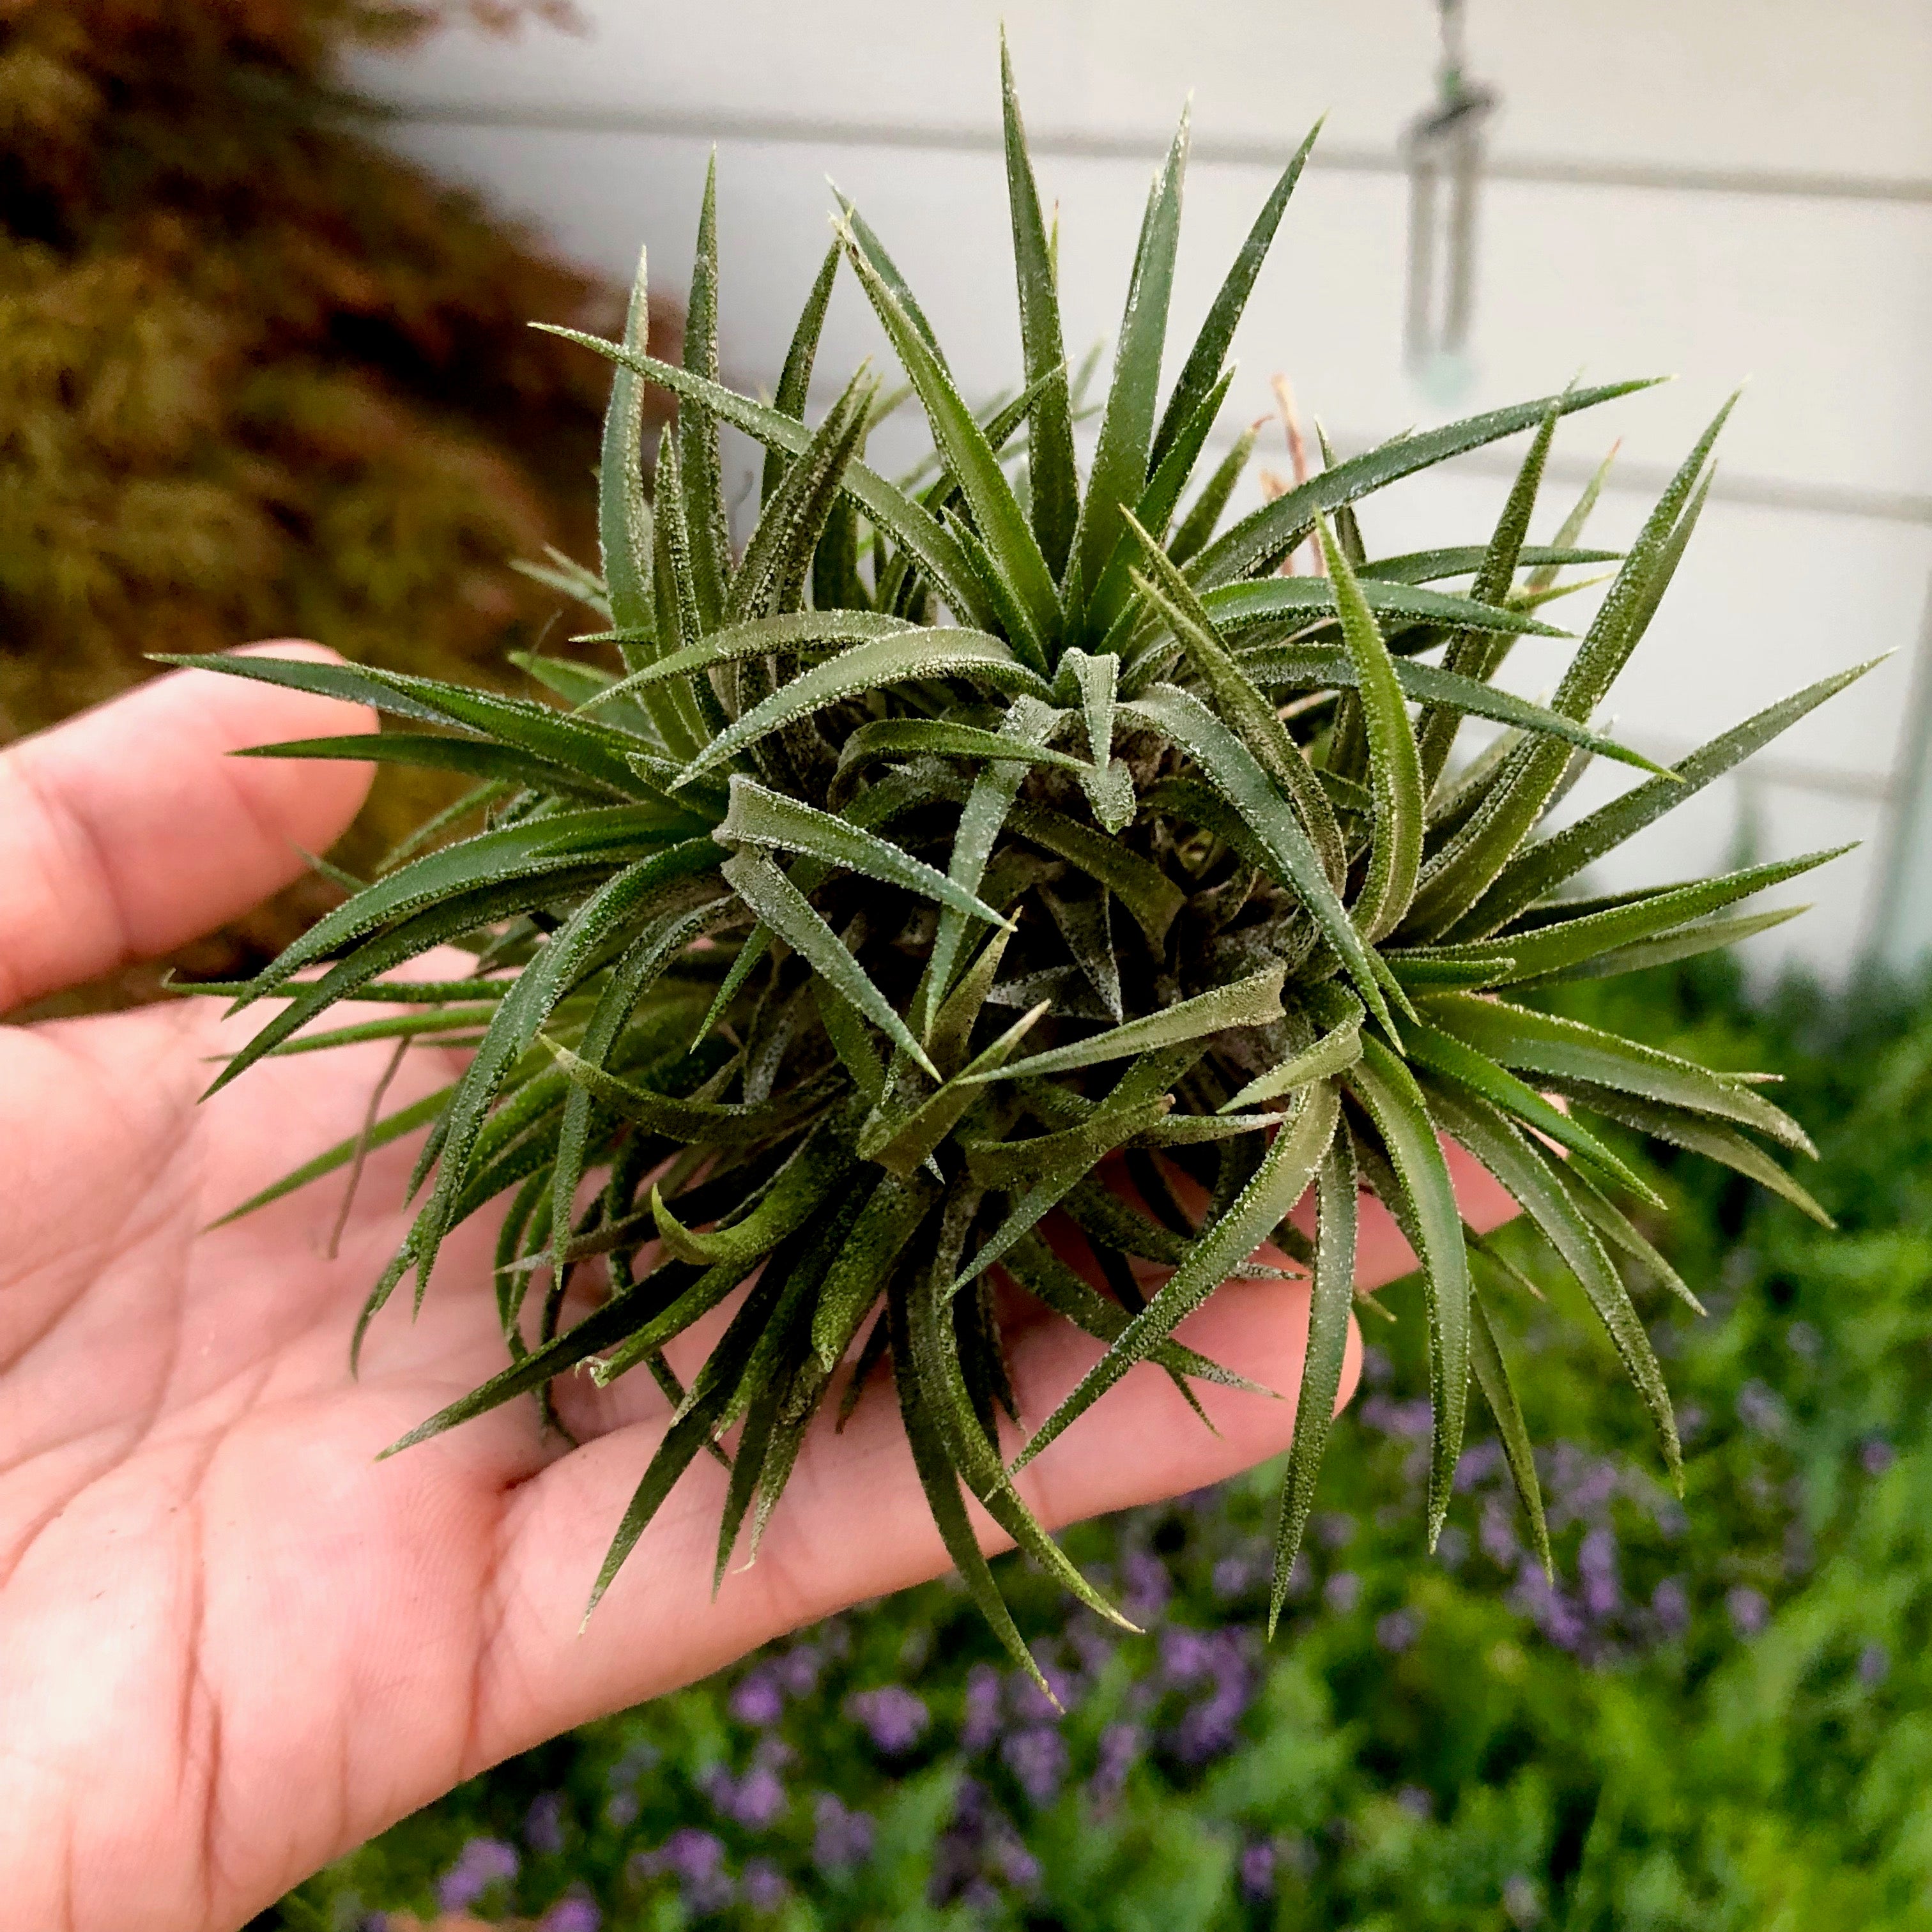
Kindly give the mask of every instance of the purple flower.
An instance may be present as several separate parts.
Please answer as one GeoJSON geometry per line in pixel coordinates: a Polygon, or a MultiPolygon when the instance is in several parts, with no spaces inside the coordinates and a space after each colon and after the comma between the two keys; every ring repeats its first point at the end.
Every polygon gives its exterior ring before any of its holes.
{"type": "Polygon", "coordinates": [[[1317,1540],[1324,1548],[1333,1550],[1344,1547],[1353,1540],[1359,1527],[1353,1517],[1344,1513],[1332,1511],[1317,1512],[1310,1525],[1317,1540]]]}
{"type": "Polygon", "coordinates": [[[1885,1474],[1895,1461],[1895,1452],[1892,1445],[1882,1437],[1868,1437],[1861,1445],[1858,1454],[1861,1464],[1867,1474],[1875,1478],[1885,1474]]]}
{"type": "Polygon", "coordinates": [[[1117,1802],[1123,1790],[1128,1773],[1144,1748],[1144,1733],[1139,1726],[1120,1722],[1108,1726],[1102,1733],[1097,1745],[1095,1768],[1088,1786],[1088,1794],[1096,1806],[1105,1808],[1117,1802]]]}
{"type": "Polygon", "coordinates": [[[1577,1564],[1584,1606],[1592,1618],[1606,1618],[1617,1607],[1621,1598],[1617,1562],[1618,1546],[1614,1534],[1606,1528],[1597,1528],[1587,1532],[1580,1548],[1577,1564]]]}
{"type": "Polygon", "coordinates": [[[539,1794],[532,1802],[526,1817],[523,1832],[525,1840],[532,1850],[542,1855],[554,1856],[562,1852],[564,1845],[562,1822],[564,1801],[561,1792],[550,1792],[539,1794]]]}
{"type": "Polygon", "coordinates": [[[580,1892],[572,1894],[556,1903],[538,1924],[538,1932],[600,1932],[602,1921],[601,1911],[588,1895],[580,1892]]]}
{"type": "Polygon", "coordinates": [[[1191,1765],[1204,1764],[1232,1749],[1239,1739],[1239,1725],[1251,1699],[1251,1688],[1244,1671],[1217,1680],[1210,1695],[1186,1711],[1168,1741],[1168,1748],[1180,1761],[1191,1765]]]}
{"type": "Polygon", "coordinates": [[[1868,1688],[1875,1688],[1888,1675],[1890,1666],[1889,1654],[1885,1646],[1873,1642],[1866,1645],[1862,1651],[1857,1663],[1857,1673],[1861,1683],[1868,1688]]]}
{"type": "Polygon", "coordinates": [[[863,1726],[876,1750],[888,1756],[902,1756],[910,1750],[928,1728],[931,1714],[924,1700],[902,1686],[889,1685],[855,1694],[847,1700],[847,1711],[863,1726]]]}
{"type": "Polygon", "coordinates": [[[1238,1865],[1239,1887],[1243,1897],[1251,1902],[1261,1903],[1273,1898],[1276,1888],[1277,1855],[1274,1845],[1264,1840],[1250,1844],[1242,1852],[1238,1865]]]}
{"type": "Polygon", "coordinates": [[[1144,1626],[1159,1618],[1172,1594],[1172,1580],[1165,1564],[1150,1552],[1130,1551],[1123,1562],[1122,1608],[1132,1621],[1144,1626]]]}
{"type": "Polygon", "coordinates": [[[1241,1596],[1255,1579],[1256,1565],[1251,1558],[1243,1554],[1222,1558],[1214,1564],[1211,1574],[1211,1588],[1217,1600],[1225,1602],[1241,1596]]]}
{"type": "Polygon", "coordinates": [[[1396,1402],[1379,1394],[1370,1396],[1362,1403],[1360,1412],[1364,1424],[1381,1432],[1400,1439],[1422,1441],[1431,1436],[1433,1426],[1432,1410],[1429,1398],[1424,1397],[1403,1402],[1396,1402]]]}
{"type": "Polygon", "coordinates": [[[1392,1654],[1400,1654],[1412,1646],[1420,1632],[1420,1621],[1411,1611],[1400,1608],[1378,1618],[1375,1630],[1376,1641],[1381,1649],[1392,1654]]]}
{"type": "Polygon", "coordinates": [[[716,1834],[686,1826],[674,1832],[654,1852],[639,1856],[631,1862],[631,1873],[639,1878],[666,1873],[678,1879],[686,1908],[696,1917],[722,1912],[733,1900],[736,1890],[724,1867],[724,1846],[716,1834]]]}
{"type": "Polygon", "coordinates": [[[461,1912],[475,1904],[492,1883],[508,1882],[516,1877],[521,1862],[514,1847],[502,1840],[480,1837],[470,1839],[463,1846],[454,1863],[437,1882],[436,1890],[439,1904],[445,1912],[461,1912]]]}
{"type": "Polygon", "coordinates": [[[730,1708],[732,1716],[740,1723],[762,1729],[778,1723],[784,1710],[784,1692],[775,1672],[761,1666],[748,1673],[734,1688],[730,1695],[730,1708]]]}
{"type": "Polygon", "coordinates": [[[634,1791],[621,1790],[610,1798],[603,1809],[605,1821],[620,1830],[626,1829],[636,1821],[640,1813],[641,1807],[640,1798],[634,1791]]]}
{"type": "Polygon", "coordinates": [[[975,1664],[968,1672],[959,1739],[961,1750],[969,1755],[976,1754],[989,1748],[1000,1730],[1000,1681],[999,1672],[988,1664],[975,1664]]]}
{"type": "Polygon", "coordinates": [[[652,1856],[657,1868],[685,1880],[701,1878],[722,1869],[725,1850],[722,1841],[712,1834],[694,1828],[684,1826],[674,1832],[652,1856]]]}
{"type": "Polygon", "coordinates": [[[875,1821],[867,1814],[848,1808],[833,1794],[821,1793],[814,1801],[814,1834],[812,1855],[814,1864],[822,1874],[847,1869],[863,1864],[872,1856],[876,1832],[875,1821]]]}
{"type": "Polygon", "coordinates": [[[1324,1602],[1332,1612],[1346,1615],[1354,1609],[1360,1591],[1360,1579],[1354,1573],[1345,1570],[1336,1573],[1328,1579],[1323,1588],[1324,1602]]]}
{"type": "Polygon", "coordinates": [[[1550,1582],[1540,1568],[1526,1562],[1520,1571],[1510,1601],[1519,1611],[1532,1617],[1548,1641],[1574,1654],[1583,1651],[1588,1634],[1588,1625],[1575,1599],[1550,1582]]]}
{"type": "Polygon", "coordinates": [[[1570,1443],[1558,1443],[1552,1453],[1551,1519],[1558,1527],[1568,1522],[1600,1519],[1616,1494],[1622,1478],[1618,1466],[1607,1459],[1593,1456],[1570,1443]]]}
{"type": "Polygon", "coordinates": [[[1117,1639],[1090,1614],[1082,1612],[1070,1619],[1066,1639],[1082,1672],[1090,1678],[1099,1676],[1112,1662],[1119,1648],[1117,1639]]]}
{"type": "Polygon", "coordinates": [[[810,1643],[800,1643],[776,1660],[775,1668],[782,1688],[793,1696],[803,1697],[817,1688],[823,1661],[818,1647],[810,1643]]]}
{"type": "Polygon", "coordinates": [[[1433,1816],[1433,1802],[1430,1793],[1424,1788],[1412,1784],[1402,1786],[1396,1795],[1396,1802],[1405,1812],[1420,1822],[1428,1822],[1433,1816]]]}
{"type": "Polygon", "coordinates": [[[1362,1380],[1371,1388],[1378,1387],[1388,1382],[1393,1373],[1393,1363],[1388,1353],[1378,1346],[1372,1345],[1364,1347],[1362,1353],[1362,1380]]]}
{"type": "Polygon", "coordinates": [[[1681,1636],[1689,1625],[1689,1607],[1688,1597],[1682,1585],[1676,1578],[1666,1578],[1659,1582],[1652,1594],[1651,1608],[1665,1636],[1672,1638],[1681,1636]]]}
{"type": "Polygon", "coordinates": [[[1064,1780],[1067,1767],[1067,1748],[1058,1730],[1042,1726],[1028,1728],[1010,1735],[1003,1742],[1000,1755],[1004,1762],[1036,1807],[1051,1803],[1064,1780]]]}
{"type": "Polygon", "coordinates": [[[936,1906],[961,1903],[974,1913],[991,1913],[1000,1906],[1000,1885],[1012,1891],[1030,1892],[1040,1883],[1040,1867],[1026,1847],[1010,1818],[992,1802],[986,1787],[974,1778],[962,1779],[956,1791],[952,1816],[935,1844],[928,1896],[936,1906]]]}
{"type": "Polygon", "coordinates": [[[774,1912],[784,1903],[788,1888],[779,1869],[769,1860],[754,1859],[746,1863],[740,1881],[740,1893],[746,1904],[754,1912],[766,1913],[774,1912]]]}
{"type": "Polygon", "coordinates": [[[1022,1724],[1055,1724],[1076,1700],[1071,1678],[1043,1658],[1036,1657],[1036,1666],[1046,1681],[1045,1690],[1029,1676],[1016,1673],[1009,1681],[1007,1704],[1010,1714],[1022,1724]]]}
{"type": "Polygon", "coordinates": [[[721,1815],[748,1830],[767,1830],[782,1814],[788,1801],[785,1788],[776,1768],[769,1763],[754,1763],[741,1779],[734,1779],[724,1767],[716,1767],[701,1780],[704,1789],[721,1815]]]}
{"type": "Polygon", "coordinates": [[[1030,1891],[1039,1884],[1042,1869],[1037,1860],[1016,1837],[1003,1836],[994,1849],[994,1857],[1000,1874],[1010,1887],[1022,1892],[1030,1891]]]}
{"type": "Polygon", "coordinates": [[[1165,1678],[1174,1684],[1187,1684],[1203,1680],[1213,1671],[1221,1653],[1220,1633],[1204,1633],[1191,1627],[1174,1625],[1162,1631],[1160,1643],[1161,1668],[1165,1678]]]}
{"type": "Polygon", "coordinates": [[[1484,1500],[1478,1539],[1484,1553],[1498,1567],[1507,1569],[1514,1568],[1522,1555],[1522,1549],[1508,1511],[1499,1498],[1491,1496],[1484,1500]]]}
{"type": "Polygon", "coordinates": [[[1740,1638],[1749,1639],[1761,1632],[1768,1621],[1769,1612],[1766,1600],[1761,1593],[1751,1587],[1740,1586],[1730,1591],[1726,1599],[1726,1607],[1735,1631],[1740,1638]]]}
{"type": "Polygon", "coordinates": [[[1454,1477],[1454,1488],[1457,1493],[1466,1493],[1495,1474],[1502,1466],[1504,1459],[1501,1444],[1492,1438],[1466,1448],[1459,1457],[1454,1477]]]}

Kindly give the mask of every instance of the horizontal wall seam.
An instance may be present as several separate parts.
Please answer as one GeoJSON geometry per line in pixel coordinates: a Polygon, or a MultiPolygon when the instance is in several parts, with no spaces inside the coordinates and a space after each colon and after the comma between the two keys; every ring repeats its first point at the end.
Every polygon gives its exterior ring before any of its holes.
{"type": "MultiPolygon", "coordinates": [[[[1712,475],[1708,492],[1712,501],[1778,511],[1932,528],[1932,494],[1871,490],[1851,486],[1728,472],[1720,466],[1712,475]]],[[[1676,473],[1674,466],[1621,459],[1611,465],[1602,487],[1610,494],[1637,494],[1653,500],[1661,494],[1676,473]]],[[[1488,447],[1449,458],[1435,466],[1438,471],[1514,476],[1520,466],[1520,455],[1488,447]]],[[[1597,474],[1597,459],[1552,452],[1545,464],[1544,475],[1551,482],[1582,485],[1597,474]]],[[[1340,458],[1358,455],[1386,442],[1338,434],[1333,437],[1340,458]]],[[[734,370],[726,378],[747,394],[770,388],[770,379],[750,378],[734,370]]],[[[1217,427],[1206,440],[1207,452],[1224,451],[1233,446],[1234,434],[1217,427]]],[[[812,392],[814,404],[827,405],[838,390],[815,382],[812,392]]]]}
{"type": "MultiPolygon", "coordinates": [[[[410,124],[694,139],[751,145],[829,145],[953,153],[998,154],[1002,143],[998,129],[740,114],[722,111],[394,98],[365,104],[378,116],[410,124]]],[[[1932,179],[1834,172],[1498,154],[1485,164],[1489,179],[1525,184],[1932,206],[1932,179]]],[[[1036,154],[1156,162],[1169,136],[1124,130],[1029,130],[1029,145],[1036,154]]],[[[1219,139],[1196,135],[1190,153],[1195,164],[1280,168],[1292,157],[1293,145],[1272,141],[1219,139]]],[[[1404,173],[1407,164],[1396,151],[1331,144],[1317,147],[1310,165],[1327,171],[1388,176],[1404,173]]]]}
{"type": "MultiPolygon", "coordinates": [[[[1932,495],[1869,490],[1850,486],[1730,473],[1720,466],[1712,477],[1708,493],[1712,500],[1754,507],[1932,527],[1932,495]]],[[[1606,490],[1654,497],[1661,494],[1676,472],[1672,466],[1620,460],[1612,465],[1605,480],[1606,490]]],[[[1514,477],[1520,459],[1494,451],[1480,450],[1449,460],[1444,467],[1514,477]]],[[[1545,476],[1552,482],[1586,483],[1598,466],[1593,460],[1553,454],[1545,465],[1545,476]]]]}

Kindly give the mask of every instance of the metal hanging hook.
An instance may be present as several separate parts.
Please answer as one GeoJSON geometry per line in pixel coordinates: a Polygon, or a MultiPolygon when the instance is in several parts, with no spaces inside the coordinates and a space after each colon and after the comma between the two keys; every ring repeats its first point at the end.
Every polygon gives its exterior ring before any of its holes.
{"type": "Polygon", "coordinates": [[[1495,90],[1471,81],[1465,69],[1463,0],[1438,0],[1441,47],[1436,102],[1409,126],[1402,140],[1410,181],[1408,283],[1404,350],[1410,368],[1431,390],[1454,390],[1466,382],[1466,346],[1474,302],[1477,222],[1485,129],[1500,100],[1495,90]]]}

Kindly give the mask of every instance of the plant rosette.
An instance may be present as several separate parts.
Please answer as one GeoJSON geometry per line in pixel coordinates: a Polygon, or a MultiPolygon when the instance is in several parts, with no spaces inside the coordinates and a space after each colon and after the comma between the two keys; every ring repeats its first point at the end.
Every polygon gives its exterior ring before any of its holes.
{"type": "Polygon", "coordinates": [[[1013,1475],[1142,1363],[1193,1387],[1242,1379],[1177,1339],[1185,1318],[1271,1242],[1310,1329],[1276,1550],[1278,1613],[1343,1377],[1360,1251],[1398,1233],[1416,1259],[1432,1382],[1426,1530],[1440,1531],[1472,1400],[1490,1412],[1537,1548],[1548,1545],[1532,1449],[1488,1306],[1520,1282],[1465,1216],[1478,1169],[1491,1208],[1506,1196],[1571,1271],[1649,1412],[1666,1473],[1682,1475],[1671,1403],[1635,1297],[1696,1299],[1627,1210],[1660,1205],[1612,1142],[1629,1130],[1722,1162],[1823,1218],[1773,1153],[1813,1151],[1756,1075],[1720,1072],[1538,1010],[1534,988],[1688,957],[1790,917],[1744,903],[1833,855],[1822,852],[1646,890],[1578,897],[1585,868],[1712,782],[1869,667],[1834,674],[1664,769],[1592,722],[1663,598],[1704,505],[1721,410],[1622,552],[1584,545],[1601,472],[1542,543],[1530,531],[1558,426],[1646,385],[1579,386],[1342,455],[1244,515],[1229,510],[1255,433],[1210,454],[1233,376],[1227,351],[1315,137],[1275,183],[1171,383],[1162,380],[1188,137],[1185,120],[1150,189],[1109,375],[1068,368],[1057,262],[1007,69],[1004,133],[1023,365],[1012,394],[971,408],[908,281],[859,210],[844,200],[769,403],[719,381],[716,195],[706,188],[681,363],[648,354],[642,264],[621,340],[561,332],[613,370],[598,489],[599,566],[554,554],[531,571],[592,614],[583,658],[518,655],[534,696],[517,698],[370,667],[212,657],[190,662],[376,706],[381,734],[262,747],[262,755],[382,760],[462,775],[465,796],[233,997],[274,1014],[214,1084],[273,1054],[370,1036],[472,1049],[449,1085],[326,1152],[263,1198],[420,1132],[414,1223],[370,1294],[353,1346],[406,1280],[418,1302],[453,1228],[491,1216],[505,1367],[396,1445],[448,1430],[577,1372],[653,1378],[674,1409],[595,1582],[594,1604],[695,1457],[729,1462],[716,1564],[756,1549],[813,1428],[829,1426],[876,1370],[892,1384],[933,1517],[968,1589],[1024,1668],[1032,1668],[975,1538],[968,1496],[1051,1575],[1112,1616],[1024,1503],[1013,1475]],[[1392,555],[1372,543],[1377,493],[1470,451],[1520,436],[1527,443],[1496,524],[1476,541],[1392,555]],[[1092,1366],[1050,1414],[1022,1414],[1007,1370],[1000,1280],[1097,1344],[1092,1366]],[[872,308],[904,380],[859,371],[814,422],[808,410],[826,304],[844,274],[872,308]],[[734,542],[719,443],[727,425],[764,446],[756,519],[734,542]],[[896,479],[865,460],[874,428],[901,408],[923,415],[931,453],[896,479]],[[1567,824],[1551,817],[1586,767],[1610,763],[1635,782],[1567,824]],[[676,424],[647,451],[642,402],[652,384],[676,397],[676,424]],[[1537,653],[1541,704],[1497,681],[1516,651],[1537,653]],[[692,1334],[713,1339],[685,1381],[664,1352],[692,1334]],[[1055,1246],[1054,1216],[1077,1228],[1090,1274],[1055,1246]],[[428,955],[454,946],[463,968],[423,982],[428,955]],[[1552,622],[1597,584],[1578,631],[1552,622]],[[1319,572],[1282,574],[1312,543],[1319,572]]]}

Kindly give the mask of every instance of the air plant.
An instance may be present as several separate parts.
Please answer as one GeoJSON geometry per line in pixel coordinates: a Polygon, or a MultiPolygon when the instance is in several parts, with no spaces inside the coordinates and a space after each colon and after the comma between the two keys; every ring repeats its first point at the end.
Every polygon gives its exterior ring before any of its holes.
{"type": "Polygon", "coordinates": [[[846,202],[769,403],[718,380],[715,187],[706,189],[681,367],[649,356],[641,266],[623,340],[567,334],[614,365],[600,482],[601,573],[554,556],[541,574],[597,615],[612,665],[520,655],[542,702],[386,670],[253,658],[182,660],[376,705],[395,729],[262,748],[266,754],[430,765],[474,781],[458,806],[233,995],[280,1010],[220,1075],[218,1088],[346,1001],[405,1007],[339,1034],[472,1046],[460,1078],[316,1160],[261,1200],[426,1126],[412,1192],[428,1192],[354,1338],[411,1275],[418,1304],[452,1228],[491,1215],[506,1366],[398,1444],[414,1444],[585,1366],[600,1384],[644,1368],[675,1408],[602,1563],[593,1605],[694,1456],[729,1457],[717,1565],[762,1535],[814,1418],[889,1362],[912,1456],[946,1547],[986,1617],[1031,1668],[971,1531],[962,1488],[1070,1591],[1106,1607],[1026,1508],[1012,1476],[1140,1362],[1189,1384],[1243,1380],[1175,1340],[1176,1325],[1270,1240],[1312,1279],[1312,1324],[1276,1540],[1276,1612],[1306,1520],[1342,1368],[1361,1190],[1385,1202],[1421,1264],[1434,1418],[1426,1514],[1432,1542],[1448,1510],[1473,1379],[1493,1416],[1537,1545],[1548,1549],[1534,1461],[1488,1306],[1513,1271],[1460,1217],[1444,1137],[1496,1174],[1580,1283],[1649,1412],[1668,1472],[1681,1472],[1670,1401],[1625,1275],[1698,1304],[1624,1208],[1655,1196],[1592,1123],[1605,1120],[1721,1161],[1823,1217],[1766,1148],[1811,1149],[1753,1075],[1719,1072],[1522,1004],[1528,988],[1686,958],[1790,916],[1728,910],[1831,854],[1601,898],[1567,897],[1586,866],[1726,772],[1860,674],[1828,676],[1664,770],[1593,728],[1591,719],[1657,610],[1704,504],[1719,412],[1624,554],[1580,546],[1594,482],[1547,545],[1527,537],[1558,421],[1645,386],[1580,388],[1394,440],[1325,468],[1222,527],[1253,436],[1210,462],[1232,338],[1315,138],[1311,133],[1270,194],[1163,403],[1160,387],[1188,137],[1185,121],[1150,190],[1090,464],[1080,472],[1055,262],[1007,68],[1004,124],[1024,372],[1014,400],[978,412],[963,402],[928,320],[878,236],[846,202]],[[897,484],[865,464],[867,435],[892,403],[862,370],[812,424],[807,409],[827,298],[848,269],[872,306],[932,434],[926,470],[897,484]],[[1358,509],[1377,490],[1519,434],[1528,448],[1485,542],[1375,556],[1358,509]],[[1004,1364],[999,1286],[1030,1296],[1105,1345],[1099,1360],[1050,1415],[1021,1416],[1004,1364]],[[724,424],[766,450],[755,526],[734,548],[719,453],[724,424]],[[1494,680],[1520,639],[1570,654],[1548,704],[1528,703],[1494,680]],[[1548,815],[1596,758],[1639,767],[1640,782],[1558,830],[1548,815]],[[1580,639],[1543,617],[1571,566],[1616,568],[1580,639]],[[687,1387],[665,1361],[666,1345],[734,1296],[736,1311],[687,1387]],[[672,392],[679,415],[646,465],[640,406],[646,383],[672,392]],[[425,983],[400,969],[450,944],[473,956],[466,977],[425,983]],[[566,1285],[596,1262],[608,1294],[565,1328],[566,1285]],[[1090,1280],[1048,1235],[1069,1220],[1098,1262],[1090,1280]],[[1472,758],[1454,757],[1468,719],[1500,728],[1472,758]],[[1312,542],[1318,574],[1279,568],[1312,542]],[[1010,1460],[998,1413],[1027,1433],[1010,1460]],[[1289,1216],[1312,1192],[1312,1235],[1289,1216]]]}

